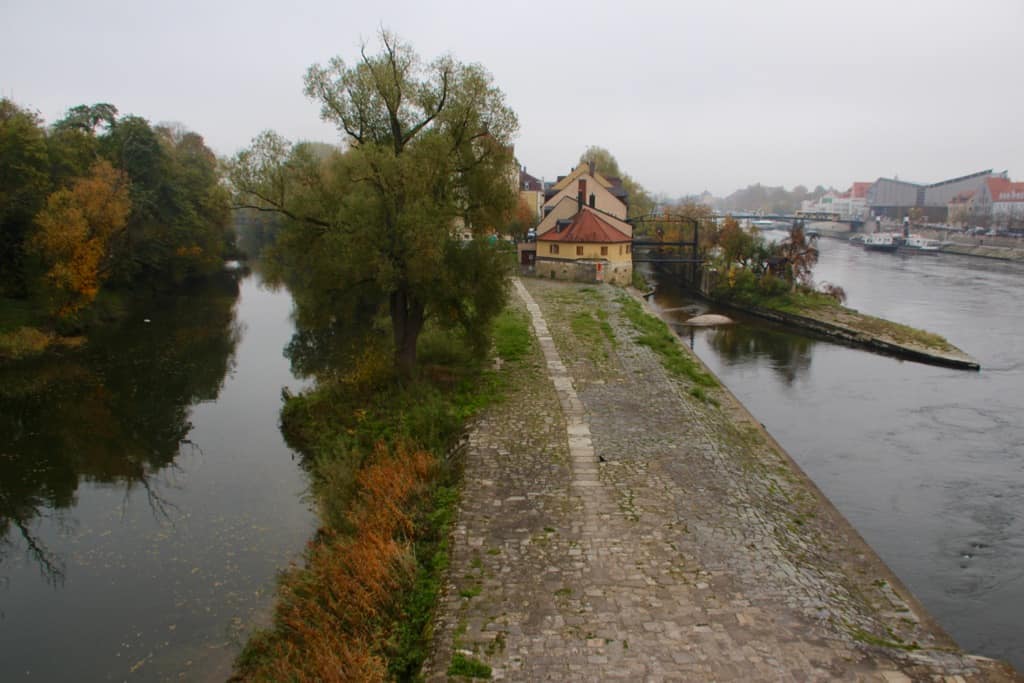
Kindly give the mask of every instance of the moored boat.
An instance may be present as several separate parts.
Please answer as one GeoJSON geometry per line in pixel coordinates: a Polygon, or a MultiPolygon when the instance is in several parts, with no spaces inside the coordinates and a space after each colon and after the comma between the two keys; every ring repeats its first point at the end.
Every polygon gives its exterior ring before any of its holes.
{"type": "Polygon", "coordinates": [[[899,248],[900,252],[932,254],[938,254],[940,250],[941,244],[938,240],[926,238],[919,235],[912,234],[905,238],[899,248]]]}
{"type": "Polygon", "coordinates": [[[895,233],[880,232],[870,234],[865,238],[863,243],[865,250],[891,252],[895,252],[900,245],[902,238],[895,233]]]}

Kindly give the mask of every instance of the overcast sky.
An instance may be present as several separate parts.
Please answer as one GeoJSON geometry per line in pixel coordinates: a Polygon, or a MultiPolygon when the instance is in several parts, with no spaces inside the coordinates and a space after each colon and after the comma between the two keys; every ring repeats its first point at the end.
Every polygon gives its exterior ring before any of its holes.
{"type": "Polygon", "coordinates": [[[353,62],[363,40],[375,47],[380,25],[396,33],[428,60],[445,53],[486,66],[521,120],[516,153],[532,174],[549,179],[567,172],[587,145],[601,145],[616,155],[622,169],[652,191],[675,196],[709,190],[719,196],[749,184],[849,186],[850,182],[887,176],[927,183],[990,168],[1024,180],[1024,0],[926,1],[892,0],[816,1],[584,2],[327,1],[109,0],[0,0],[0,94],[38,111],[51,123],[76,104],[106,102],[155,122],[175,121],[201,134],[218,154],[234,154],[262,129],[273,129],[289,138],[337,142],[337,131],[318,119],[318,106],[302,95],[302,77],[307,67],[336,55],[353,62]]]}

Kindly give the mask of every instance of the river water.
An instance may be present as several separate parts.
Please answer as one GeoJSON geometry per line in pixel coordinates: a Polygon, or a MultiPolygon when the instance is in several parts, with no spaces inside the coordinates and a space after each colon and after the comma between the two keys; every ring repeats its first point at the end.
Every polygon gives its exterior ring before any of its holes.
{"type": "MultiPolygon", "coordinates": [[[[675,326],[690,346],[776,438],[952,636],[969,651],[1009,661],[1024,671],[1024,304],[1024,265],[949,255],[911,256],[866,252],[842,241],[822,240],[814,279],[842,285],[852,308],[941,334],[981,362],[981,372],[946,369],[900,360],[804,337],[756,320],[742,318],[735,327],[712,330],[675,326]]],[[[660,283],[653,302],[677,322],[704,311],[735,315],[687,297],[667,283],[660,283]]]]}
{"type": "Polygon", "coordinates": [[[276,572],[298,557],[316,522],[303,497],[307,484],[297,458],[283,442],[278,427],[281,387],[301,388],[282,352],[293,332],[289,293],[263,288],[259,276],[226,276],[192,291],[151,301],[121,322],[95,332],[81,351],[0,370],[0,680],[224,680],[252,624],[268,623],[276,572]]]}

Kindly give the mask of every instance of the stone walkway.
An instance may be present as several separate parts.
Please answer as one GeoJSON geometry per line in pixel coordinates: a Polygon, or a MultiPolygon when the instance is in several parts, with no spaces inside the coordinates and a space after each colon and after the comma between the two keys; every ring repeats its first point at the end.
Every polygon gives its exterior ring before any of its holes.
{"type": "Polygon", "coordinates": [[[435,624],[434,648],[423,673],[428,681],[447,680],[470,664],[487,664],[494,679],[522,680],[755,681],[917,681],[1016,680],[990,661],[964,656],[797,468],[723,388],[699,389],[687,380],[669,376],[655,352],[634,342],[635,332],[621,311],[623,290],[530,280],[514,285],[538,342],[531,360],[505,365],[511,388],[508,400],[484,414],[470,431],[460,514],[452,536],[450,579],[435,624]]]}

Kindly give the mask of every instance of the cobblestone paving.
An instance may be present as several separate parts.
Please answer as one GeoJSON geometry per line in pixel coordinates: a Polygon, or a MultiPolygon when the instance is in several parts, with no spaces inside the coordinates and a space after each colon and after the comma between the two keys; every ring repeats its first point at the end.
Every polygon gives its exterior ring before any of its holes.
{"type": "Polygon", "coordinates": [[[845,522],[724,389],[707,389],[703,395],[688,380],[670,377],[653,351],[636,343],[629,321],[620,314],[623,290],[528,280],[514,283],[520,306],[531,319],[538,344],[531,360],[506,367],[512,389],[508,400],[478,419],[469,436],[463,498],[452,541],[449,583],[435,623],[434,647],[424,671],[426,680],[446,680],[453,656],[488,664],[493,679],[523,680],[764,681],[918,681],[1013,680],[1013,674],[988,661],[962,655],[845,522]]]}

